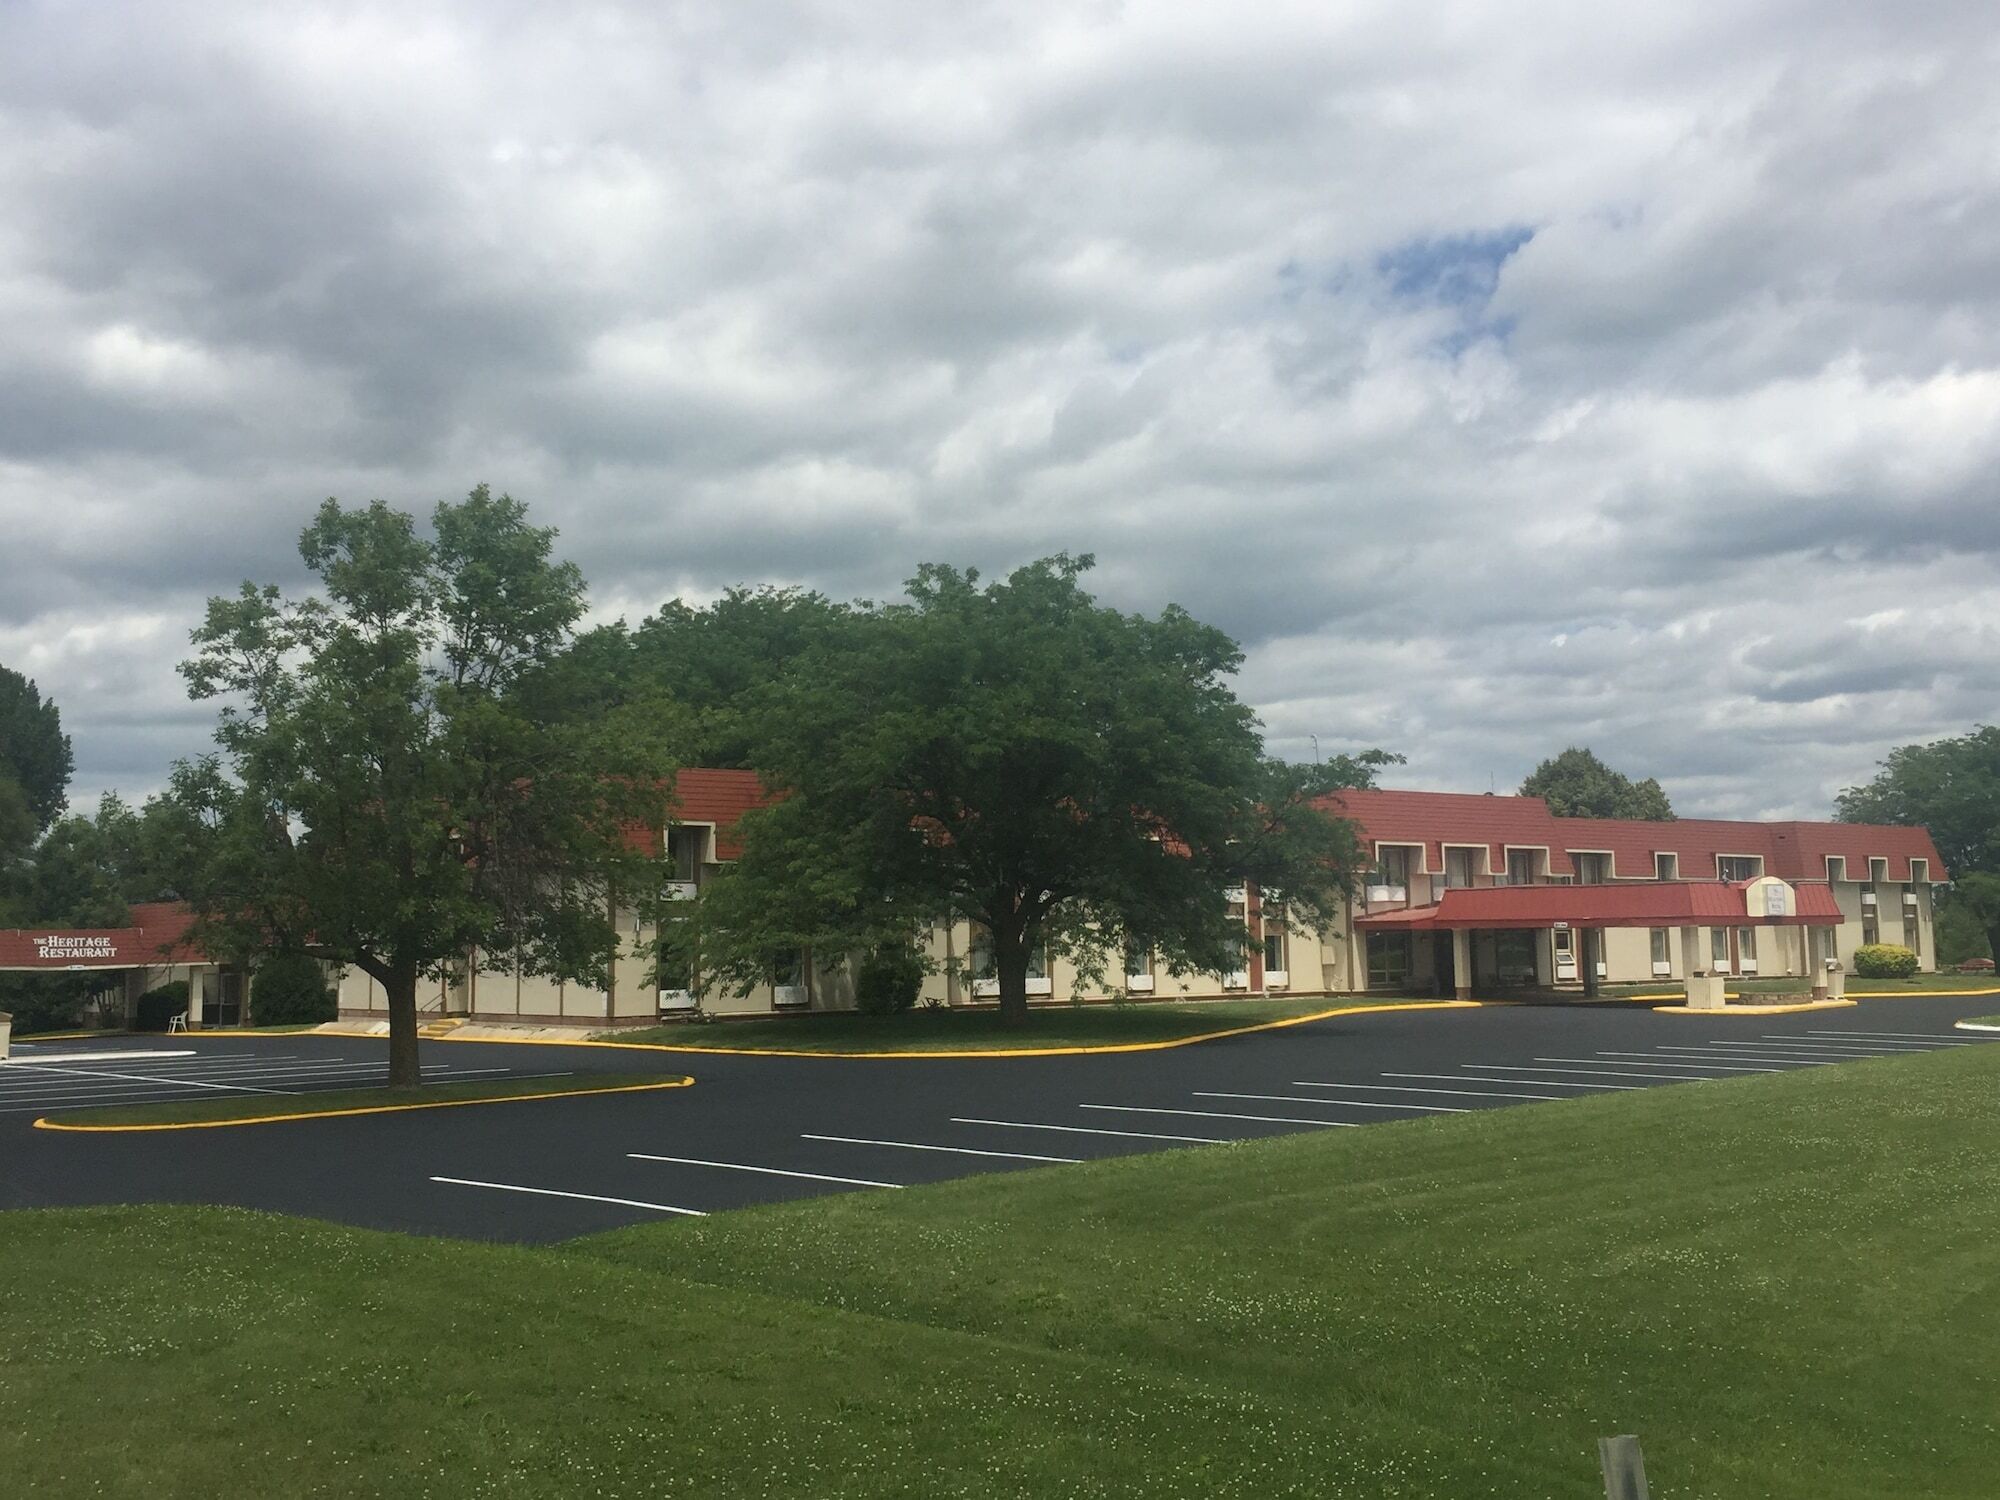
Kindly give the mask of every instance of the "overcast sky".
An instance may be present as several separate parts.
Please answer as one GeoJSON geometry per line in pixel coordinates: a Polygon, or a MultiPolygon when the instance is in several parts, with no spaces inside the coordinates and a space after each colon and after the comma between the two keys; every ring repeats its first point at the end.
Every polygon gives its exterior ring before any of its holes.
{"type": "Polygon", "coordinates": [[[205,598],[246,578],[297,583],[296,534],[323,496],[423,509],[484,479],[528,502],[590,578],[596,611],[637,621],[667,597],[768,580],[882,598],[926,559],[1000,569],[1060,549],[1095,552],[1102,596],[1150,612],[1172,600],[1233,632],[1250,654],[1241,684],[1282,755],[1380,745],[1409,755],[1393,785],[1508,791],[1544,755],[1583,742],[1635,776],[1658,775],[1683,814],[1818,816],[1888,748],[2000,716],[2000,16],[1988,0],[1467,4],[421,4],[326,6],[0,2],[0,656],[58,700],[78,754],[74,803],[157,788],[171,759],[203,748],[211,720],[172,674],[205,598]]]}

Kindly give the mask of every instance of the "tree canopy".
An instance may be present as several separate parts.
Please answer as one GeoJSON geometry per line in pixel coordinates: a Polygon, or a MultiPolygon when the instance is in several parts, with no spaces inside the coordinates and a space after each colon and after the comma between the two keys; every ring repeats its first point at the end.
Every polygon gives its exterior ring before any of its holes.
{"type": "Polygon", "coordinates": [[[1520,794],[1543,798],[1556,816],[1670,821],[1675,816],[1660,784],[1653,777],[1636,782],[1607,765],[1588,748],[1572,747],[1544,761],[1520,784],[1520,794]]]}
{"type": "Polygon", "coordinates": [[[358,968],[384,986],[391,1023],[391,1082],[417,1082],[415,999],[418,978],[445,974],[474,950],[533,972],[603,987],[619,940],[609,901],[622,876],[636,886],[651,873],[653,853],[625,838],[631,824],[657,824],[668,764],[656,731],[663,718],[637,701],[590,716],[549,711],[578,697],[561,686],[584,607],[583,579],[573,565],[552,560],[554,531],[529,525],[524,505],[479,487],[463,502],[438,505],[426,538],[411,517],[377,502],[358,509],[328,499],[301,536],[300,553],[322,590],[298,601],[247,582],[236,596],[211,599],[184,671],[193,698],[222,700],[215,756],[176,768],[174,798],[203,855],[190,863],[190,894],[210,948],[230,957],[279,948],[358,968]]]}
{"type": "Polygon", "coordinates": [[[767,975],[776,955],[805,947],[841,953],[897,941],[941,917],[969,917],[989,940],[1003,1013],[1024,1016],[1029,956],[1047,946],[1086,959],[1128,942],[1152,948],[1171,970],[1237,968],[1249,937],[1225,890],[1253,880],[1293,924],[1311,929],[1330,919],[1359,862],[1353,826],[1316,808],[1315,797],[1385,762],[1373,753],[1319,769],[1266,760],[1255,719],[1227,684],[1242,655],[1228,637],[1172,606],[1156,617],[1123,614],[1096,603],[1080,583],[1092,559],[1057,555],[982,586],[978,573],[928,564],[909,582],[906,602],[855,609],[844,628],[823,631],[745,707],[745,744],[782,799],[743,820],[744,857],[711,881],[701,901],[705,970],[746,983],[767,975]]]}
{"type": "Polygon", "coordinates": [[[1836,816],[1843,821],[1926,826],[1955,882],[1950,901],[1971,914],[1986,931],[1993,954],[2000,958],[2000,726],[1981,725],[1967,735],[1895,748],[1881,763],[1876,776],[1866,784],[1845,789],[1836,800],[1836,816]]]}
{"type": "Polygon", "coordinates": [[[70,738],[62,731],[60,714],[53,700],[44,700],[34,682],[16,671],[0,666],[0,782],[11,783],[11,789],[0,791],[0,837],[5,837],[8,805],[25,806],[37,834],[47,829],[63,809],[74,765],[70,738]]]}

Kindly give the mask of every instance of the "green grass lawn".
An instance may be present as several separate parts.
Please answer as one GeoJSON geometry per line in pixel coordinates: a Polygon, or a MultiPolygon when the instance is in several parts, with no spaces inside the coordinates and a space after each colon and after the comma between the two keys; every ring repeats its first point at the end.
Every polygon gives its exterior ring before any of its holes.
{"type": "Polygon", "coordinates": [[[703,1024],[679,1023],[598,1034],[609,1039],[703,1049],[743,1049],[832,1053],[957,1051],[1098,1046],[1179,1040],[1234,1028],[1314,1015],[1345,1007],[1423,1003],[1409,998],[1366,997],[1036,1006],[1023,1027],[1009,1028],[994,1008],[945,1010],[920,1007],[896,1016],[873,1016],[850,1012],[817,1012],[794,1016],[703,1024]]]}
{"type": "Polygon", "coordinates": [[[1971,1024],[1986,1026],[2000,1026],[2000,1015],[1971,1018],[1971,1024]]]}
{"type": "Polygon", "coordinates": [[[1656,1497],[1989,1500],[2000,1415],[2000,1056],[1969,1049],[1001,1176],[657,1224],[544,1250],[434,1242],[230,1210],[166,1207],[0,1213],[0,1469],[13,1493],[834,1496],[1597,1497],[1596,1437],[1638,1432],[1656,1497]]]}
{"type": "Polygon", "coordinates": [[[565,1074],[531,1078],[435,1083],[412,1089],[387,1087],[315,1091],[290,1095],[237,1096],[67,1110],[46,1117],[64,1127],[185,1125],[254,1120],[339,1111],[381,1110],[528,1099],[549,1095],[662,1086],[673,1082],[659,1074],[565,1074]]]}

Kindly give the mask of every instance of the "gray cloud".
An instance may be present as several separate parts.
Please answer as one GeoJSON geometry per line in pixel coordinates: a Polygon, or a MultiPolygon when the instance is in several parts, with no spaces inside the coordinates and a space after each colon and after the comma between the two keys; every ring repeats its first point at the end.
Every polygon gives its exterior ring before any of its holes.
{"type": "Polygon", "coordinates": [[[1384,743],[1411,755],[1403,784],[1506,789],[1543,755],[1577,741],[1665,784],[1685,811],[1815,814],[1889,746],[1994,716],[2000,594],[2000,193],[1992,174],[2000,27],[1984,5],[1708,4],[1641,11],[1562,0],[1492,15],[1295,4],[1255,11],[991,3],[893,15],[805,1],[723,10],[502,5],[12,7],[0,12],[0,518],[0,656],[55,694],[77,739],[80,791],[149,789],[206,728],[171,672],[205,596],[248,576],[296,584],[295,533],[323,495],[427,507],[486,478],[558,525],[607,614],[762,579],[881,597],[926,559],[1004,568],[1051,550],[1096,551],[1104,596],[1132,609],[1178,601],[1245,641],[1244,687],[1283,753],[1384,743]]]}

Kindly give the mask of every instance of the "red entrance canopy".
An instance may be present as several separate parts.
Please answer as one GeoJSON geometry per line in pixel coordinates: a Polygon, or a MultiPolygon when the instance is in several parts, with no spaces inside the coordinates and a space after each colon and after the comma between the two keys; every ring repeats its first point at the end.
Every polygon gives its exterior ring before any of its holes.
{"type": "Polygon", "coordinates": [[[1845,920],[1828,884],[1794,883],[1795,914],[1782,916],[1761,915],[1748,910],[1746,883],[1704,882],[1637,882],[1620,884],[1456,887],[1447,890],[1437,905],[1357,916],[1354,926],[1363,930],[1434,930],[1724,926],[1833,925],[1845,920]]]}

